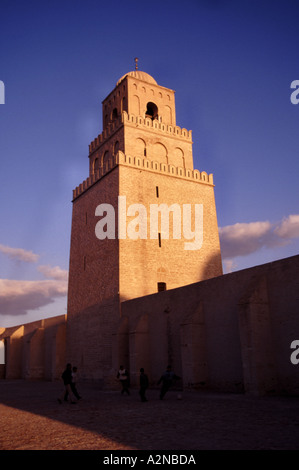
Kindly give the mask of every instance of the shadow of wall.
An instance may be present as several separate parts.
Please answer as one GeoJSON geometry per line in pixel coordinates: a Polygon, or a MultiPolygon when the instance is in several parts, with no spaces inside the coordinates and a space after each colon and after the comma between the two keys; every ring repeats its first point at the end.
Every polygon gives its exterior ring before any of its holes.
{"type": "Polygon", "coordinates": [[[169,363],[181,378],[184,387],[240,392],[244,389],[248,393],[259,394],[268,393],[297,395],[299,391],[299,378],[296,366],[290,360],[291,352],[290,345],[296,338],[298,318],[299,255],[252,268],[216,277],[182,287],[119,303],[118,296],[91,307],[67,320],[66,328],[66,357],[64,353],[64,334],[59,325],[65,326],[65,316],[3,330],[0,339],[5,339],[6,349],[6,378],[59,378],[66,361],[78,366],[81,379],[96,381],[108,388],[117,388],[116,375],[120,362],[129,368],[133,385],[138,385],[139,369],[145,367],[154,385],[169,363]]]}
{"type": "MultiPolygon", "coordinates": [[[[125,334],[125,329],[120,328],[120,311],[119,296],[114,296],[98,304],[89,307],[75,314],[71,315],[67,322],[66,349],[66,362],[70,362],[73,365],[77,366],[81,381],[91,381],[96,382],[102,387],[114,388],[116,374],[112,369],[113,357],[116,352],[114,344],[115,333],[119,330],[120,336],[125,334]]],[[[124,340],[121,345],[125,347],[124,340]]]]}
{"type": "Polygon", "coordinates": [[[297,256],[214,278],[179,288],[124,302],[121,305],[121,312],[128,320],[130,341],[129,346],[130,366],[133,382],[137,385],[138,371],[142,356],[150,364],[149,368],[151,381],[156,382],[169,362],[175,370],[182,378],[184,387],[200,388],[236,392],[244,391],[255,394],[272,393],[278,394],[282,393],[297,394],[299,390],[298,374],[290,361],[290,345],[293,340],[298,309],[298,287],[299,257],[297,256]],[[140,333],[136,327],[141,317],[148,318],[142,332],[144,343],[140,340],[140,333]],[[145,343],[147,352],[143,353],[145,343]]]}

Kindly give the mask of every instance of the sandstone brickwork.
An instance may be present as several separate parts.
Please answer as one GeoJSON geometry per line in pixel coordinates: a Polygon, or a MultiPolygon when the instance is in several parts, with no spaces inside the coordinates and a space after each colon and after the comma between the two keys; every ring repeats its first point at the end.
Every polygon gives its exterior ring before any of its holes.
{"type": "Polygon", "coordinates": [[[290,361],[290,343],[295,340],[298,319],[299,256],[223,276],[214,191],[213,175],[193,168],[192,132],[176,125],[174,90],[160,86],[149,74],[136,70],[123,76],[103,103],[103,131],[89,144],[89,174],[74,190],[70,255],[67,317],[63,316],[0,330],[0,340],[5,341],[5,366],[0,373],[7,378],[40,378],[53,380],[60,377],[66,361],[78,366],[81,379],[95,381],[105,388],[117,388],[116,373],[121,363],[130,370],[132,386],[137,386],[140,366],[145,368],[152,384],[156,383],[167,364],[171,364],[180,378],[181,387],[252,393],[299,394],[297,367],[290,361]],[[152,208],[167,208],[166,219],[157,211],[157,227],[153,230],[152,208]],[[185,207],[190,207],[190,231],[194,238],[186,236],[185,207]],[[203,225],[196,225],[196,206],[198,210],[198,219],[203,225]]]}
{"type": "MultiPolygon", "coordinates": [[[[178,375],[182,377],[184,386],[194,388],[235,392],[244,392],[255,395],[262,394],[299,395],[298,365],[292,363],[290,359],[292,353],[291,344],[298,336],[298,308],[299,256],[295,256],[218,277],[176,289],[128,301],[121,304],[122,318],[126,320],[127,342],[129,346],[129,362],[133,380],[137,385],[139,367],[146,367],[153,383],[158,380],[162,369],[170,362],[178,375]]],[[[124,350],[124,339],[122,335],[120,347],[124,350]]]]}
{"type": "MultiPolygon", "coordinates": [[[[193,169],[191,132],[176,126],[174,92],[158,85],[154,79],[144,72],[135,71],[121,78],[115,88],[103,102],[103,133],[90,144],[89,177],[74,190],[69,280],[69,295],[68,314],[70,319],[73,314],[119,294],[120,301],[157,292],[159,283],[164,283],[166,288],[173,288],[222,274],[222,268],[214,193],[213,176],[193,169]],[[150,238],[150,208],[151,204],[171,206],[176,203],[182,212],[184,203],[194,209],[195,204],[203,205],[203,243],[201,249],[191,250],[184,249],[187,241],[182,235],[180,239],[175,238],[172,222],[172,213],[169,214],[169,237],[162,232],[160,224],[158,238],[150,238]],[[118,231],[119,210],[118,196],[126,198],[126,208],[135,204],[142,204],[147,211],[147,237],[135,240],[128,236],[120,237],[118,231]],[[102,204],[111,204],[115,211],[115,239],[96,239],[95,228],[98,219],[95,214],[97,206],[102,204]]],[[[126,224],[130,224],[131,217],[126,218],[126,224]]],[[[181,212],[181,230],[183,221],[181,212]]]]}
{"type": "Polygon", "coordinates": [[[222,391],[255,395],[299,395],[298,366],[291,361],[293,340],[298,340],[298,310],[299,256],[295,256],[170,290],[121,302],[115,299],[93,306],[74,316],[70,322],[64,316],[47,319],[47,323],[35,322],[1,330],[0,339],[6,344],[6,359],[5,370],[1,373],[7,378],[40,378],[52,380],[60,377],[67,360],[78,366],[81,380],[94,381],[104,388],[117,388],[116,372],[122,362],[130,371],[132,387],[137,387],[140,366],[146,368],[152,388],[169,362],[181,379],[177,385],[186,389],[222,391]],[[63,331],[67,324],[68,339],[66,352],[63,331]],[[32,348],[27,345],[36,334],[36,340],[32,348]],[[44,340],[40,341],[40,328],[44,328],[44,340]]]}
{"type": "MultiPolygon", "coordinates": [[[[106,375],[115,357],[120,360],[119,341],[112,341],[112,337],[118,338],[118,325],[121,315],[120,303],[126,300],[154,293],[161,289],[175,288],[222,274],[222,268],[214,194],[213,175],[193,169],[192,142],[192,132],[176,126],[174,91],[158,85],[154,79],[143,72],[132,72],[121,78],[114,89],[103,102],[103,132],[89,145],[89,176],[73,191],[73,208],[69,276],[67,344],[68,355],[75,360],[86,376],[101,378],[106,375]],[[152,204],[171,206],[175,203],[181,211],[184,204],[191,207],[191,221],[195,218],[195,203],[203,206],[203,241],[200,249],[192,250],[185,249],[186,242],[191,243],[182,236],[175,239],[173,213],[169,212],[169,235],[163,232],[161,218],[156,238],[151,237],[150,208],[152,204]],[[112,205],[115,215],[115,238],[98,239],[95,232],[97,223],[100,219],[96,214],[98,205],[112,205]],[[146,236],[132,239],[127,232],[127,227],[137,215],[126,212],[133,204],[141,204],[147,213],[146,236]],[[125,198],[125,236],[120,233],[119,219],[121,212],[118,197],[125,198]]],[[[183,232],[183,213],[180,213],[180,225],[183,232]]],[[[194,232],[195,223],[190,226],[194,232]]]]}

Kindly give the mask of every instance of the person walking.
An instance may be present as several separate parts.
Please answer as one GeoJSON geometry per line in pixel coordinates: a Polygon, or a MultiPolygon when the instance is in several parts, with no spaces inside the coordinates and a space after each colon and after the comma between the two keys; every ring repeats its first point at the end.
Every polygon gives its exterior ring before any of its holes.
{"type": "Polygon", "coordinates": [[[76,366],[74,366],[72,370],[72,378],[70,386],[71,386],[71,389],[75,397],[79,400],[82,398],[79,394],[77,390],[77,379],[78,381],[77,370],[78,370],[76,366]]]}
{"type": "Polygon", "coordinates": [[[123,367],[125,366],[121,365],[117,375],[117,377],[120,381],[121,385],[122,385],[121,394],[127,393],[127,395],[130,395],[129,388],[129,376],[128,371],[123,367]]]}
{"type": "Polygon", "coordinates": [[[58,401],[61,405],[63,400],[68,402],[68,396],[72,404],[76,403],[76,401],[72,400],[72,392],[71,388],[72,376],[72,367],[70,363],[68,363],[63,373],[62,374],[62,378],[64,385],[65,388],[63,394],[61,398],[58,398],[58,401]]]}
{"type": "Polygon", "coordinates": [[[162,386],[160,392],[160,400],[163,400],[164,397],[167,392],[172,385],[174,380],[179,380],[180,378],[171,370],[171,366],[169,365],[168,364],[166,371],[163,373],[158,382],[158,386],[162,381],[162,386]]]}
{"type": "Polygon", "coordinates": [[[145,373],[144,370],[144,368],[141,368],[140,371],[140,388],[139,392],[141,399],[142,402],[144,402],[148,401],[145,395],[147,389],[149,384],[148,377],[145,373]]]}

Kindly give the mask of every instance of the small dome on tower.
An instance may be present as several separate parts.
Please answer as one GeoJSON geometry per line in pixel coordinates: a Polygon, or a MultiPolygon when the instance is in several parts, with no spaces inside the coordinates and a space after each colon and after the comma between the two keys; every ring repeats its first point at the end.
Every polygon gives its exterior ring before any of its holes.
{"type": "Polygon", "coordinates": [[[118,80],[117,85],[128,75],[133,77],[139,80],[141,80],[145,82],[157,85],[157,83],[155,79],[147,73],[142,71],[136,70],[134,70],[124,75],[118,80]]]}

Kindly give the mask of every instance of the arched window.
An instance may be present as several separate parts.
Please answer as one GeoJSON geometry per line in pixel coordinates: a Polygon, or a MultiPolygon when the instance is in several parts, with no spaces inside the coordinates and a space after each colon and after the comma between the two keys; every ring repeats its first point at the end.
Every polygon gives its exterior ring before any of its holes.
{"type": "Polygon", "coordinates": [[[157,119],[158,119],[158,109],[155,103],[151,102],[148,102],[146,111],[145,116],[152,119],[152,120],[157,119]]]}
{"type": "Polygon", "coordinates": [[[103,160],[103,166],[105,170],[106,168],[106,163],[110,162],[109,161],[110,155],[109,156],[109,151],[107,151],[104,153],[103,160]]]}
{"type": "Polygon", "coordinates": [[[158,142],[155,143],[155,144],[151,146],[151,158],[158,161],[159,163],[163,163],[167,164],[168,162],[168,153],[166,148],[162,143],[158,142]]]}
{"type": "Polygon", "coordinates": [[[119,143],[117,140],[114,145],[114,155],[116,155],[119,150],[119,143]]]}
{"type": "Polygon", "coordinates": [[[136,155],[139,156],[144,157],[142,156],[147,156],[146,151],[146,144],[144,140],[140,138],[137,138],[136,141],[136,155]]]}

